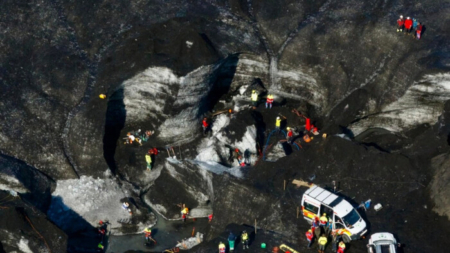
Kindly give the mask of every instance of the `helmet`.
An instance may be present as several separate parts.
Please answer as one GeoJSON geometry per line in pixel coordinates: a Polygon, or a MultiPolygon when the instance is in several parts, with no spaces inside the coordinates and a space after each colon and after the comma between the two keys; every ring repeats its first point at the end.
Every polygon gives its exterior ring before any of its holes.
{"type": "Polygon", "coordinates": [[[407,17],[407,19],[410,19],[410,17],[407,17]]]}
{"type": "Polygon", "coordinates": [[[279,117],[275,118],[278,120],[281,118],[279,117]]]}
{"type": "Polygon", "coordinates": [[[252,90],[252,93],[256,93],[256,90],[252,90]]]}
{"type": "Polygon", "coordinates": [[[236,147],[235,152],[239,152],[239,149],[237,148],[236,147]]]}
{"type": "Polygon", "coordinates": [[[326,212],[325,214],[324,212],[322,216],[326,216],[326,212]]]}
{"type": "Polygon", "coordinates": [[[402,14],[401,16],[400,14],[400,18],[403,18],[402,14]]]}
{"type": "Polygon", "coordinates": [[[287,130],[290,130],[290,127],[287,127],[287,130]]]}
{"type": "Polygon", "coordinates": [[[312,232],[311,228],[310,230],[309,228],[308,232],[312,232]]]}

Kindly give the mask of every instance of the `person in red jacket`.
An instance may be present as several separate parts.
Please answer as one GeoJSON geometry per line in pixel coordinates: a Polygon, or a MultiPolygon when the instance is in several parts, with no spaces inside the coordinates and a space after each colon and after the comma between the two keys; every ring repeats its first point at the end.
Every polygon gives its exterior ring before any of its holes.
{"type": "Polygon", "coordinates": [[[206,134],[208,130],[209,124],[207,122],[207,118],[205,117],[202,122],[203,134],[206,134]]]}
{"type": "Polygon", "coordinates": [[[402,15],[400,15],[400,17],[397,21],[398,26],[397,28],[397,32],[402,32],[403,30],[404,24],[404,20],[402,15]]]}
{"type": "Polygon", "coordinates": [[[344,253],[346,246],[344,242],[342,240],[340,243],[339,241],[337,253],[344,253]]]}
{"type": "Polygon", "coordinates": [[[408,16],[404,23],[405,30],[406,34],[409,34],[411,31],[413,23],[412,19],[409,17],[408,16]]]}
{"type": "Polygon", "coordinates": [[[421,37],[421,33],[423,28],[423,25],[419,22],[417,26],[416,33],[416,38],[418,41],[421,37]]]}
{"type": "Polygon", "coordinates": [[[311,247],[313,240],[314,235],[311,229],[309,229],[306,233],[306,237],[309,243],[308,244],[308,250],[311,247]]]}
{"type": "Polygon", "coordinates": [[[287,136],[286,136],[288,143],[292,144],[293,143],[293,139],[294,137],[292,129],[289,127],[287,127],[288,133],[287,131],[287,136]]]}

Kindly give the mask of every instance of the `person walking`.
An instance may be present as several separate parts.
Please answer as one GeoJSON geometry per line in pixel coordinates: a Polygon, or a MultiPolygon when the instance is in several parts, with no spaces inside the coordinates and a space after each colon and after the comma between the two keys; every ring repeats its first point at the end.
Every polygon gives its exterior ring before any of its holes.
{"type": "Polygon", "coordinates": [[[249,237],[248,233],[244,230],[241,235],[241,242],[242,240],[243,248],[244,250],[249,248],[249,237]]]}
{"type": "Polygon", "coordinates": [[[257,90],[252,90],[251,100],[252,102],[253,109],[256,109],[258,105],[258,99],[259,101],[258,94],[256,91],[257,90]]]}
{"type": "Polygon", "coordinates": [[[406,33],[405,34],[409,35],[411,33],[413,22],[410,17],[407,17],[407,18],[404,23],[405,31],[406,33]]]}
{"type": "Polygon", "coordinates": [[[310,248],[313,242],[314,235],[312,230],[310,228],[306,233],[306,237],[308,241],[308,249],[310,248]]]}
{"type": "Polygon", "coordinates": [[[404,27],[404,19],[402,15],[400,15],[399,19],[397,21],[397,32],[402,32],[404,27]]]}
{"type": "Polygon", "coordinates": [[[266,103],[266,109],[269,108],[270,108],[271,110],[272,106],[274,99],[272,94],[270,94],[267,96],[266,103]]]}
{"type": "Polygon", "coordinates": [[[328,240],[325,234],[322,234],[318,240],[319,248],[319,253],[324,253],[326,245],[328,241],[328,240]]]}

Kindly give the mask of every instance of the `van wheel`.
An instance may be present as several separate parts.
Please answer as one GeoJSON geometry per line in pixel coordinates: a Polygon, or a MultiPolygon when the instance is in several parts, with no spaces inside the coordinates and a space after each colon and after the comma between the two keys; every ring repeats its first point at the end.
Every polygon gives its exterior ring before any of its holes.
{"type": "Polygon", "coordinates": [[[344,234],[342,238],[343,238],[344,243],[346,243],[346,244],[351,242],[351,240],[349,236],[345,234],[344,234]]]}

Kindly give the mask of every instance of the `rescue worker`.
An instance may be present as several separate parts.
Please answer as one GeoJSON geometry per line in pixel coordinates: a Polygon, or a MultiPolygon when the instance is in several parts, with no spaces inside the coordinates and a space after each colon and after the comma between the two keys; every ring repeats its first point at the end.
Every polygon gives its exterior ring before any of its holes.
{"type": "Polygon", "coordinates": [[[147,170],[150,171],[151,171],[152,167],[152,161],[151,156],[150,154],[146,154],[145,157],[147,165],[147,170]]]}
{"type": "Polygon", "coordinates": [[[203,117],[202,126],[203,129],[203,133],[205,136],[209,128],[209,125],[207,121],[207,120],[206,116],[204,119],[203,117]]]}
{"type": "Polygon", "coordinates": [[[306,237],[309,243],[308,244],[308,249],[310,248],[313,242],[314,235],[312,229],[309,229],[306,233],[306,237]]]}
{"type": "Polygon", "coordinates": [[[226,247],[224,243],[222,242],[220,242],[218,247],[219,249],[219,253],[225,253],[226,249],[226,247]]]}
{"type": "Polygon", "coordinates": [[[101,219],[98,224],[98,228],[97,226],[98,232],[100,237],[103,238],[105,236],[106,232],[107,225],[104,223],[103,222],[101,219]]]}
{"type": "Polygon", "coordinates": [[[324,214],[320,217],[319,222],[319,226],[326,227],[328,224],[328,219],[326,215],[326,213],[322,213],[324,214]]]}
{"type": "Polygon", "coordinates": [[[228,237],[229,247],[230,252],[231,251],[234,251],[235,240],[236,238],[235,236],[231,231],[228,237]]]}
{"type": "Polygon", "coordinates": [[[242,240],[243,248],[244,250],[250,248],[248,247],[249,243],[249,238],[248,233],[244,230],[241,235],[241,242],[242,240]]]}
{"type": "Polygon", "coordinates": [[[183,222],[185,222],[188,214],[189,212],[187,207],[184,207],[181,212],[181,214],[183,222]]]}
{"type": "Polygon", "coordinates": [[[232,154],[232,158],[237,160],[239,164],[241,164],[241,160],[242,158],[240,150],[237,148],[235,148],[232,154]]]}
{"type": "Polygon", "coordinates": [[[287,132],[288,130],[286,138],[289,144],[293,144],[294,137],[292,129],[289,127],[287,127],[287,132]]]}
{"type": "Polygon", "coordinates": [[[271,110],[272,106],[274,99],[272,94],[270,94],[267,96],[266,103],[266,109],[270,107],[271,110]]]}
{"type": "Polygon", "coordinates": [[[402,15],[400,15],[400,17],[397,21],[398,26],[397,28],[397,32],[402,32],[404,27],[404,19],[402,15]]]}
{"type": "Polygon", "coordinates": [[[404,34],[410,34],[412,27],[413,23],[410,17],[407,17],[407,18],[404,23],[405,31],[406,33],[404,34]]]}
{"type": "Polygon", "coordinates": [[[419,21],[416,31],[416,38],[418,41],[421,37],[421,33],[423,28],[423,26],[419,21]]]}
{"type": "Polygon", "coordinates": [[[344,242],[342,241],[340,242],[339,243],[337,253],[344,253],[346,246],[344,242]]]}
{"type": "Polygon", "coordinates": [[[257,94],[256,90],[252,90],[251,101],[252,101],[253,109],[257,109],[256,108],[258,104],[258,92],[257,94]]]}
{"type": "Polygon", "coordinates": [[[155,155],[155,157],[158,153],[158,149],[155,147],[156,148],[149,149],[148,152],[149,155],[155,155]]]}
{"type": "Polygon", "coordinates": [[[282,120],[280,117],[281,116],[277,116],[276,120],[275,129],[278,131],[276,132],[280,132],[281,128],[281,124],[282,120]]]}
{"type": "Polygon", "coordinates": [[[326,235],[324,234],[322,234],[318,240],[319,248],[319,253],[324,253],[325,248],[328,240],[327,239],[326,235]]]}
{"type": "Polygon", "coordinates": [[[148,227],[144,229],[145,239],[148,243],[152,238],[151,237],[151,232],[152,232],[150,228],[151,227],[148,227]]]}
{"type": "Polygon", "coordinates": [[[100,242],[97,246],[97,252],[103,252],[104,251],[104,247],[102,242],[100,242]]]}
{"type": "Polygon", "coordinates": [[[311,229],[312,231],[316,236],[317,237],[319,237],[321,233],[319,225],[319,219],[317,215],[315,215],[313,220],[312,223],[311,229]]]}
{"type": "Polygon", "coordinates": [[[127,134],[127,142],[126,140],[125,144],[132,144],[135,140],[136,139],[134,135],[132,135],[129,131],[127,134]]]}
{"type": "Polygon", "coordinates": [[[415,32],[416,31],[418,23],[417,19],[415,18],[413,18],[413,23],[412,28],[415,32]]]}
{"type": "Polygon", "coordinates": [[[208,215],[208,222],[211,223],[213,217],[213,213],[212,213],[208,215]]]}

